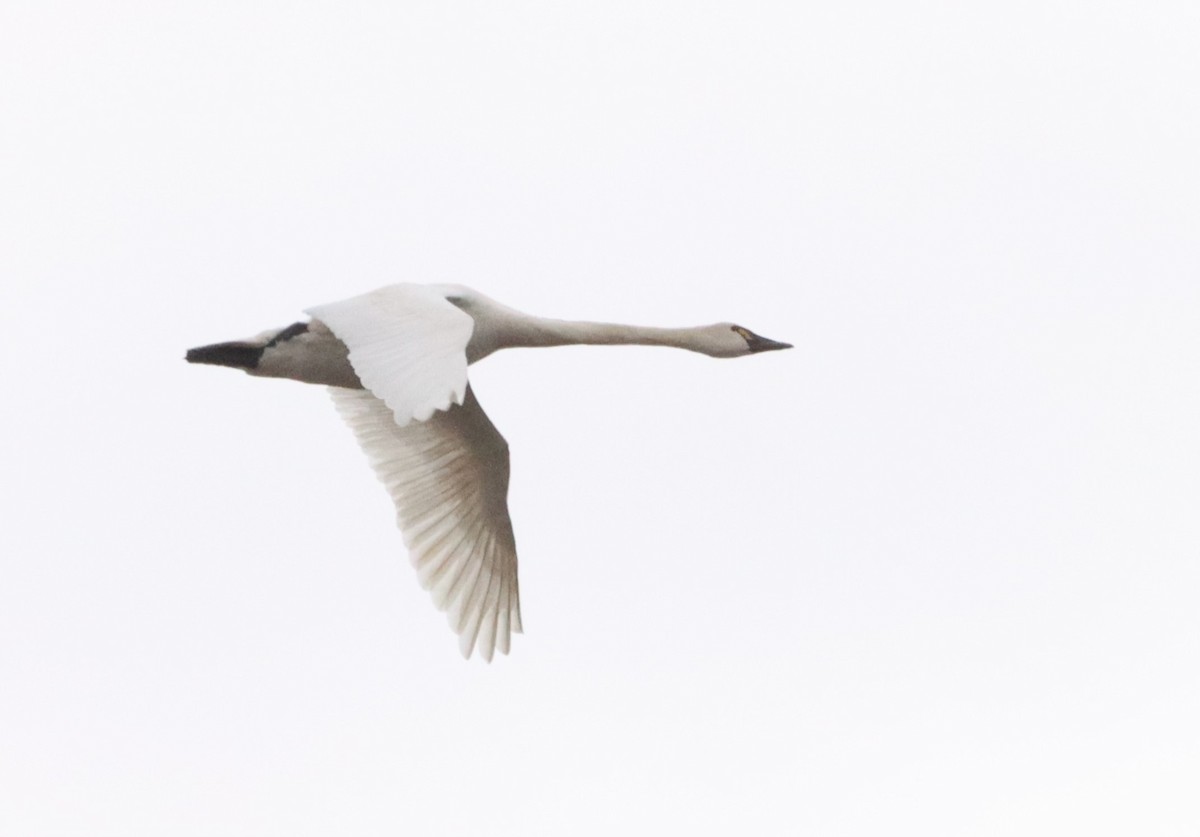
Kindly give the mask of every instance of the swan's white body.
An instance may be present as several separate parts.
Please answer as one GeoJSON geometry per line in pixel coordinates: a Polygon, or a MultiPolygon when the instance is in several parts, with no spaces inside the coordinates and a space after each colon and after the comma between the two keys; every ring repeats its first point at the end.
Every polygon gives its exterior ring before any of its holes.
{"type": "Polygon", "coordinates": [[[349,425],[396,505],[398,522],[420,581],[447,614],[466,658],[476,650],[490,662],[495,649],[508,654],[511,632],[521,632],[515,541],[507,509],[509,458],[507,444],[480,407],[468,385],[467,366],[499,349],[583,343],[665,345],[725,358],[787,347],[729,323],[686,329],[649,328],[537,318],[512,310],[464,286],[397,284],[346,300],[308,309],[312,322],[266,332],[251,340],[203,347],[189,351],[188,361],[238,367],[253,375],[286,378],[329,385],[338,410],[349,425]]]}

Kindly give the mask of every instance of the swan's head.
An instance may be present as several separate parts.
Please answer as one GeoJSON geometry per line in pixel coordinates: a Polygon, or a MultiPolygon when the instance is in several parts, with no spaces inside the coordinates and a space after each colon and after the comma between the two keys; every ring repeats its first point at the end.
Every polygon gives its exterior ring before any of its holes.
{"type": "Polygon", "coordinates": [[[712,357],[725,358],[739,357],[762,352],[792,348],[791,344],[775,341],[761,336],[739,325],[732,323],[720,323],[698,329],[695,349],[712,357]]]}

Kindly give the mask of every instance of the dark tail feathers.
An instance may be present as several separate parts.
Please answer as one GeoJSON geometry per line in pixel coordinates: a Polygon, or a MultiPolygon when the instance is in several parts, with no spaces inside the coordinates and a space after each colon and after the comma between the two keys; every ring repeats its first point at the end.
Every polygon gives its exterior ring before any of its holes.
{"type": "Polygon", "coordinates": [[[298,322],[280,330],[266,343],[235,341],[209,345],[187,350],[186,360],[191,363],[195,363],[226,366],[248,370],[256,368],[265,350],[306,332],[308,328],[308,323],[298,322]]]}
{"type": "Polygon", "coordinates": [[[256,367],[264,351],[264,346],[257,346],[240,341],[208,345],[188,350],[186,354],[186,362],[226,366],[248,370],[256,367]]]}

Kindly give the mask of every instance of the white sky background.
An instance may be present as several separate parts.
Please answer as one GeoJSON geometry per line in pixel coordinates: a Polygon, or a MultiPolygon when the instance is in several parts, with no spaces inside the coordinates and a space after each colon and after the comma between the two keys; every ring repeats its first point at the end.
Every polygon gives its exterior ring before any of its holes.
{"type": "Polygon", "coordinates": [[[13,835],[657,834],[1194,835],[1200,824],[1200,242],[1200,13],[1194,3],[193,3],[9,3],[0,8],[0,267],[3,279],[3,526],[0,530],[0,832],[13,835]],[[669,326],[732,320],[797,349],[733,362],[662,350],[581,348],[499,354],[471,369],[480,400],[510,442],[526,634],[495,664],[467,663],[409,567],[388,500],[322,390],[183,364],[184,349],[292,323],[303,309],[396,281],[463,282],[529,313],[669,326]]]}

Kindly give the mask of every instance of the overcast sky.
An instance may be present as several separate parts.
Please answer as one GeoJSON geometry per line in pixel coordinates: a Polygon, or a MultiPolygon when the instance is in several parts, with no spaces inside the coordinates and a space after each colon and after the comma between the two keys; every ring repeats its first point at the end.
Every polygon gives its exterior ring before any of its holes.
{"type": "Polygon", "coordinates": [[[1200,327],[1200,13],[1194,3],[1073,2],[897,3],[7,2],[0,6],[0,265],[5,408],[0,414],[0,832],[15,836],[752,834],[757,835],[1189,835],[1200,826],[1200,327]],[[293,323],[304,308],[398,281],[461,282],[531,314],[663,325],[733,321],[797,348],[731,362],[647,347],[503,352],[471,368],[475,391],[513,451],[511,494],[526,631],[506,659],[466,662],[408,563],[388,499],[322,389],[183,364],[184,349],[293,323]]]}

